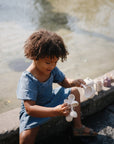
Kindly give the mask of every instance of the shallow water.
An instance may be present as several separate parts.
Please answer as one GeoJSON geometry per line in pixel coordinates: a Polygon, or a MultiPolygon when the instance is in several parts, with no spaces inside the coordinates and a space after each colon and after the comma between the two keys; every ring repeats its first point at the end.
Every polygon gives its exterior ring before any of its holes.
{"type": "Polygon", "coordinates": [[[36,30],[43,28],[56,32],[62,36],[69,51],[69,55],[67,60],[63,63],[58,63],[58,65],[65,74],[71,78],[85,78],[87,77],[94,78],[114,69],[114,30],[113,26],[114,20],[114,0],[104,0],[100,1],[96,0],[93,1],[89,0],[69,0],[65,1],[57,0],[18,0],[10,0],[12,1],[4,0],[5,1],[0,0],[0,79],[1,83],[0,88],[0,113],[19,106],[20,102],[16,98],[16,91],[17,83],[21,74],[26,68],[30,63],[30,61],[26,60],[23,55],[23,46],[24,42],[31,33],[36,30]]]}

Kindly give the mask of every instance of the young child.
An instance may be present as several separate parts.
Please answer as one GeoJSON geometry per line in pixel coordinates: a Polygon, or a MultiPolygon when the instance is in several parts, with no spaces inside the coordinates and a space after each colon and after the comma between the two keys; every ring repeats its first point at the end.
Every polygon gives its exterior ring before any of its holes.
{"type": "Polygon", "coordinates": [[[95,135],[97,134],[90,129],[82,125],[80,115],[80,95],[78,89],[75,87],[80,87],[82,82],[83,85],[84,84],[86,83],[82,80],[81,79],[75,80],[73,80],[66,78],[64,74],[56,67],[58,61],[60,58],[62,62],[67,58],[68,52],[61,37],[54,33],[45,30],[41,30],[33,33],[28,39],[25,43],[24,48],[24,52],[26,57],[32,60],[33,60],[31,65],[23,72],[19,81],[17,91],[17,98],[22,100],[21,106],[20,119],[20,144],[34,144],[36,135],[38,131],[40,125],[48,121],[51,117],[60,116],[66,116],[69,114],[70,110],[69,106],[65,103],[64,104],[64,99],[66,99],[69,95],[70,94],[74,94],[76,99],[79,103],[79,106],[75,108],[78,114],[78,117],[73,119],[73,128],[74,126],[73,132],[74,136],[81,135],[95,135]],[[52,87],[52,83],[58,83],[61,87],[57,88],[53,90],[52,87]]]}

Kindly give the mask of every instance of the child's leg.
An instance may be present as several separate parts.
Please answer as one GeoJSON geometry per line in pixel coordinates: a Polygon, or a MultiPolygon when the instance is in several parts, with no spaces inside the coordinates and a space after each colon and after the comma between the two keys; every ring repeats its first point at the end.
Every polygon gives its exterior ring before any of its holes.
{"type": "Polygon", "coordinates": [[[19,142],[19,144],[34,144],[35,142],[36,137],[39,129],[39,127],[34,127],[36,128],[29,129],[24,131],[20,133],[19,142]]]}
{"type": "MultiPolygon", "coordinates": [[[[77,88],[73,87],[71,90],[71,94],[74,94],[76,101],[78,101],[79,105],[74,109],[77,113],[78,115],[78,117],[73,119],[73,128],[76,129],[80,129],[81,128],[82,129],[83,128],[83,132],[87,134],[90,134],[91,132],[91,129],[87,127],[82,128],[84,127],[82,125],[81,120],[81,116],[80,103],[80,94],[77,88]]],[[[74,135],[77,135],[78,131],[76,132],[75,130],[74,135]]],[[[93,134],[97,134],[94,132],[94,133],[92,132],[93,134]]]]}
{"type": "Polygon", "coordinates": [[[75,100],[78,101],[79,105],[74,109],[77,113],[78,115],[78,117],[73,119],[73,125],[74,123],[73,127],[79,128],[82,127],[81,119],[81,115],[80,104],[80,94],[77,88],[73,87],[72,89],[71,87],[71,95],[72,93],[75,97],[75,100]]]}

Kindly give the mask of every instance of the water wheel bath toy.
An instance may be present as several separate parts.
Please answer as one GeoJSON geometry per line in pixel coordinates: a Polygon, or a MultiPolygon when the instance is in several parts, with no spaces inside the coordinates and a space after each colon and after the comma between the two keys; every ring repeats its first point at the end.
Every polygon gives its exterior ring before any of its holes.
{"type": "Polygon", "coordinates": [[[78,106],[80,104],[75,100],[75,96],[72,94],[71,93],[68,97],[68,99],[66,99],[65,98],[64,103],[66,103],[70,106],[71,110],[68,116],[66,116],[66,121],[68,122],[70,122],[74,119],[72,118],[76,118],[78,115],[76,114],[78,113],[74,111],[74,107],[78,106]]]}
{"type": "Polygon", "coordinates": [[[94,96],[96,91],[95,92],[94,85],[94,81],[92,79],[88,78],[87,77],[84,81],[86,82],[86,85],[80,84],[83,86],[84,94],[85,97],[90,98],[94,96]]]}

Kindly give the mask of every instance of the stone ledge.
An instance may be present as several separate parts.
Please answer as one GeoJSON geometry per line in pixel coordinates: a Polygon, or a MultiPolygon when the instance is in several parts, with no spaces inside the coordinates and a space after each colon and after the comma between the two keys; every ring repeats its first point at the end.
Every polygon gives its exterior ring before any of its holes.
{"type": "Polygon", "coordinates": [[[16,140],[17,142],[19,135],[18,137],[19,133],[18,135],[19,127],[19,114],[20,108],[16,108],[16,109],[11,110],[4,113],[0,114],[0,144],[8,144],[13,143],[11,144],[15,143],[16,144],[16,140]]]}
{"type": "Polygon", "coordinates": [[[105,91],[102,91],[98,94],[100,95],[95,95],[93,98],[88,100],[81,103],[81,107],[82,115],[83,117],[88,116],[97,112],[100,111],[113,102],[114,102],[114,86],[111,87],[111,88],[105,91]]]}
{"type": "MultiPolygon", "coordinates": [[[[16,109],[11,110],[7,112],[0,114],[0,144],[18,144],[19,140],[19,132],[18,134],[19,128],[19,114],[20,108],[16,108],[16,109]]],[[[81,103],[82,116],[85,117],[89,115],[93,114],[101,110],[113,102],[114,102],[114,83],[112,83],[112,87],[108,88],[106,88],[104,87],[102,91],[97,95],[96,95],[91,99],[87,100],[86,98],[83,102],[82,100],[81,103]]],[[[41,126],[41,128],[38,134],[39,139],[38,141],[55,134],[56,135],[58,135],[66,129],[70,126],[71,126],[71,123],[68,123],[66,122],[64,117],[58,117],[54,118],[45,124],[41,126]],[[51,128],[51,132],[50,130],[51,128]]],[[[111,73],[114,73],[114,71],[111,71],[111,73]]],[[[97,79],[104,77],[102,76],[97,79]]]]}

